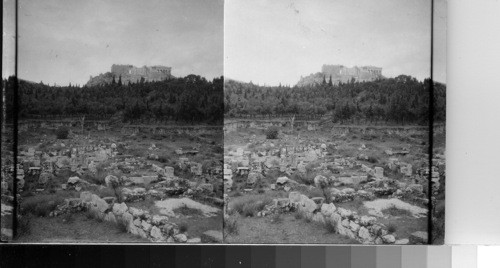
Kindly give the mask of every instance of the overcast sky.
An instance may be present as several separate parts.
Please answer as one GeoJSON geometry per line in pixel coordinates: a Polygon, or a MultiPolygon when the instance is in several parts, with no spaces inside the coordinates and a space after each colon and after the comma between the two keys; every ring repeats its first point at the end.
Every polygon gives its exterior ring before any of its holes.
{"type": "MultiPolygon", "coordinates": [[[[431,0],[304,0],[258,0],[254,1],[238,0],[227,0],[225,6],[224,35],[225,62],[224,69],[226,77],[242,81],[271,85],[280,83],[294,85],[303,76],[320,71],[323,64],[340,64],[348,66],[376,65],[383,68],[383,75],[393,77],[402,74],[412,75],[420,80],[430,76],[431,55],[431,0]]],[[[435,81],[445,81],[446,46],[445,25],[439,27],[440,35],[436,34],[435,38],[442,39],[435,51],[435,81]]],[[[446,20],[446,4],[437,3],[438,11],[442,23],[446,20]]]]}
{"type": "Polygon", "coordinates": [[[70,83],[85,84],[91,76],[110,71],[112,64],[131,64],[136,66],[151,65],[160,65],[171,66],[173,76],[183,76],[193,73],[212,79],[223,74],[223,0],[65,0],[19,0],[19,77],[31,81],[62,85],[70,83]]]}

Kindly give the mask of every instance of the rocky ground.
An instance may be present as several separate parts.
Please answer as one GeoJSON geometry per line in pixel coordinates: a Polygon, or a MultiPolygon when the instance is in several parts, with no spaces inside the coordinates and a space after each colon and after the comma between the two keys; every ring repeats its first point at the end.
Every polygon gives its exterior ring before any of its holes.
{"type": "MultiPolygon", "coordinates": [[[[222,242],[222,208],[223,204],[222,165],[222,131],[197,130],[191,135],[180,133],[157,134],[137,132],[125,135],[118,130],[90,131],[72,128],[68,137],[58,138],[55,130],[41,128],[20,132],[17,170],[20,199],[19,219],[20,233],[19,240],[32,242],[61,240],[90,241],[95,238],[83,229],[81,235],[73,236],[71,224],[90,229],[94,224],[84,224],[72,218],[87,218],[128,235],[105,236],[108,242],[141,239],[157,242],[200,242],[215,243],[222,242]],[[68,230],[69,234],[45,232],[56,222],[65,224],[63,230],[68,230]],[[128,239],[130,235],[137,238],[128,239]]],[[[12,195],[12,176],[2,176],[2,191],[2,201],[12,195]]],[[[2,221],[9,212],[8,207],[2,206],[2,221]]],[[[11,174],[13,170],[5,170],[6,174],[11,174]]]]}
{"type": "Polygon", "coordinates": [[[433,172],[434,191],[439,190],[444,174],[437,169],[444,167],[444,156],[438,154],[431,171],[428,164],[428,132],[419,127],[367,129],[362,127],[354,127],[344,131],[326,130],[309,131],[286,128],[279,129],[279,135],[274,139],[269,139],[265,129],[242,129],[225,134],[224,168],[225,198],[225,235],[233,241],[249,241],[253,243],[267,243],[269,235],[261,235],[251,230],[273,228],[274,217],[283,223],[288,236],[276,237],[275,243],[301,243],[303,227],[292,222],[302,220],[316,226],[317,232],[313,237],[324,236],[325,231],[332,234],[327,242],[324,238],[311,240],[323,243],[345,243],[352,240],[366,244],[427,244],[428,204],[429,200],[428,185],[429,172],[433,172]],[[288,239],[295,236],[298,241],[288,239]]]}

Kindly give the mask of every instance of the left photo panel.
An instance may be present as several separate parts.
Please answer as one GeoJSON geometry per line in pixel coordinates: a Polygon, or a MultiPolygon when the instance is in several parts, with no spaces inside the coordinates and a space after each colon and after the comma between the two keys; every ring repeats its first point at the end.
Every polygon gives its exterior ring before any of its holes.
{"type": "Polygon", "coordinates": [[[22,243],[222,243],[223,215],[223,21],[224,2],[199,0],[137,1],[93,0],[89,1],[61,0],[19,0],[12,18],[17,22],[16,67],[10,73],[3,71],[2,131],[16,134],[7,141],[2,134],[2,239],[22,243]],[[10,152],[3,150],[4,145],[15,149],[10,152]]]}

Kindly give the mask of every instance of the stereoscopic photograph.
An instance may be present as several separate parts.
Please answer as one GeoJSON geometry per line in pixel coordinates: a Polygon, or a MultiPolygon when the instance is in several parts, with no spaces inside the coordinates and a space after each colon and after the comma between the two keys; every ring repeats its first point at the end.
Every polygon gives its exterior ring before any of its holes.
{"type": "MultiPolygon", "coordinates": [[[[2,161],[2,239],[25,243],[100,243],[105,242],[222,243],[223,214],[223,2],[198,0],[138,1],[93,0],[89,1],[63,0],[17,0],[3,2],[14,7],[8,15],[17,25],[17,73],[4,74],[3,88],[8,104],[5,119],[17,118],[17,166],[2,161]]],[[[1,126],[12,127],[11,120],[1,126]]]]}
{"type": "Polygon", "coordinates": [[[444,243],[444,136],[446,83],[445,56],[446,1],[381,0],[289,1],[254,1],[232,0],[225,3],[224,122],[224,237],[226,243],[243,244],[300,244],[305,243],[328,244],[415,244],[444,243]]]}
{"type": "Polygon", "coordinates": [[[1,240],[13,243],[109,243],[342,244],[411,245],[444,243],[446,136],[446,0],[317,0],[313,1],[175,0],[118,1],[114,0],[5,0],[2,81],[1,240]]]}

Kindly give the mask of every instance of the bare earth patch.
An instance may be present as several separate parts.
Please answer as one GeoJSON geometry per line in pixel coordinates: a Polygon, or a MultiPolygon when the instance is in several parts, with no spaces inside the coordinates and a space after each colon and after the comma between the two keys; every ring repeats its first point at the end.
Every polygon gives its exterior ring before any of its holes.
{"type": "Polygon", "coordinates": [[[209,206],[192,200],[188,198],[179,198],[181,199],[174,198],[161,201],[156,201],[156,206],[160,209],[160,213],[172,217],[176,217],[174,210],[184,207],[200,210],[206,217],[211,217],[216,216],[220,209],[209,206]]]}
{"type": "Polygon", "coordinates": [[[374,215],[380,217],[384,217],[383,210],[389,209],[394,207],[395,208],[408,211],[413,214],[413,217],[418,218],[422,217],[426,217],[428,210],[405,202],[395,198],[391,199],[379,199],[377,200],[364,202],[364,206],[369,209],[369,214],[374,215]]]}

